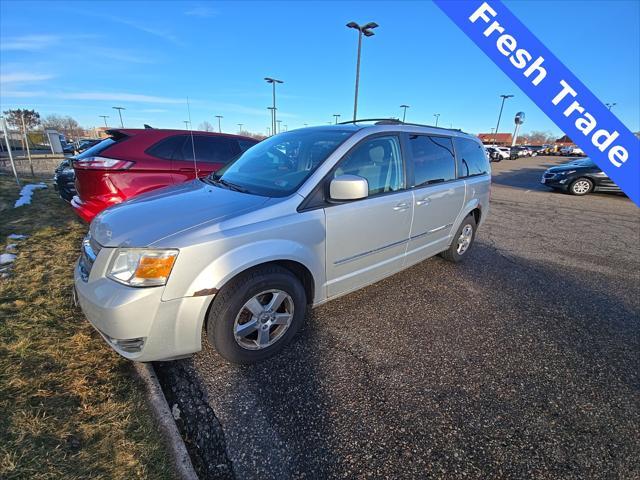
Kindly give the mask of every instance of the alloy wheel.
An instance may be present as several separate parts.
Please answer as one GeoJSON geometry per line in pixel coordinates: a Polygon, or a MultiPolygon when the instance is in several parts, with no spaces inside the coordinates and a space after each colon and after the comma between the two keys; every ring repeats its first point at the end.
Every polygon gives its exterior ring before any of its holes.
{"type": "Polygon", "coordinates": [[[473,228],[470,224],[466,224],[463,228],[457,242],[457,248],[456,250],[459,256],[460,255],[464,254],[468,249],[471,243],[473,236],[473,228]]]}
{"type": "Polygon", "coordinates": [[[579,180],[574,183],[572,188],[574,193],[579,194],[587,194],[591,187],[590,183],[586,180],[579,180]]]}
{"type": "Polygon", "coordinates": [[[281,338],[291,325],[294,314],[294,303],[292,297],[282,290],[273,289],[259,293],[247,301],[240,310],[234,322],[234,338],[240,347],[250,350],[260,350],[271,346],[281,338]]]}

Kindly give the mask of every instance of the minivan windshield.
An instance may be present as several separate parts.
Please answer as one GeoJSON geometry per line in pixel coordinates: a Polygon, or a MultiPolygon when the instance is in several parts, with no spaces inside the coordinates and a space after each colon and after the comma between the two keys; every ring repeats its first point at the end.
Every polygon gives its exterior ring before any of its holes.
{"type": "Polygon", "coordinates": [[[309,128],[279,134],[263,141],[250,148],[235,160],[214,174],[208,181],[221,183],[222,185],[248,193],[264,196],[283,197],[294,193],[302,184],[327,158],[340,145],[356,131],[352,129],[326,128],[309,128]]]}

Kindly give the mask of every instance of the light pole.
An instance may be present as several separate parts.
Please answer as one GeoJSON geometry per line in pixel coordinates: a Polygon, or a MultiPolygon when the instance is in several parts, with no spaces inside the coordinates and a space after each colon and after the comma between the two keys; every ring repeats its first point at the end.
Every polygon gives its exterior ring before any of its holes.
{"type": "Polygon", "coordinates": [[[335,124],[339,123],[338,122],[338,120],[341,115],[339,114],[333,114],[333,115],[335,118],[335,124]]]}
{"type": "Polygon", "coordinates": [[[243,124],[241,123],[236,124],[239,126],[239,133],[243,132],[242,131],[243,124]]]}
{"type": "Polygon", "coordinates": [[[613,102],[615,103],[606,103],[606,107],[607,106],[609,111],[611,111],[612,107],[617,105],[617,103],[613,102]]]}
{"type": "Polygon", "coordinates": [[[184,124],[185,122],[185,127],[188,131],[190,129],[189,127],[189,123],[191,123],[187,120],[183,121],[184,124]]]}
{"type": "Polygon", "coordinates": [[[400,105],[400,109],[401,107],[403,110],[403,114],[402,121],[403,123],[405,122],[406,114],[406,110],[411,107],[408,105],[402,104],[404,105],[400,105]]]}
{"type": "Polygon", "coordinates": [[[495,146],[496,142],[496,137],[498,133],[499,129],[499,126],[504,105],[506,99],[511,98],[515,95],[507,95],[503,94],[499,96],[502,98],[501,107],[499,113],[497,124],[495,131],[495,134],[493,139],[493,143],[495,146]]]}
{"type": "Polygon", "coordinates": [[[267,130],[267,136],[271,136],[271,127],[267,127],[266,132],[267,130]]]}
{"type": "Polygon", "coordinates": [[[306,123],[303,124],[305,128],[306,127],[309,125],[306,123]]]}
{"type": "Polygon", "coordinates": [[[218,119],[219,133],[221,133],[221,119],[224,118],[222,115],[216,115],[215,117],[218,119]]]}
{"type": "Polygon", "coordinates": [[[99,117],[103,118],[105,126],[105,128],[108,128],[107,121],[106,119],[110,117],[109,116],[103,115],[99,115],[99,117]]]}
{"type": "Polygon", "coordinates": [[[281,131],[281,122],[282,122],[281,120],[277,120],[277,133],[280,133],[281,131]]]}
{"type": "Polygon", "coordinates": [[[435,125],[436,127],[438,126],[438,122],[440,114],[438,113],[436,113],[433,115],[436,119],[435,125]]]}
{"type": "Polygon", "coordinates": [[[273,107],[267,107],[271,114],[271,120],[272,126],[271,124],[272,135],[274,135],[276,134],[275,123],[275,108],[273,107]]]}
{"type": "Polygon", "coordinates": [[[265,77],[264,80],[268,83],[272,84],[273,105],[272,106],[272,124],[273,130],[275,133],[276,129],[276,84],[278,83],[282,84],[284,81],[269,77],[265,77]]]}
{"type": "Polygon", "coordinates": [[[357,119],[357,108],[358,96],[359,82],[360,66],[361,52],[362,36],[370,37],[374,35],[373,29],[379,26],[376,22],[370,22],[362,26],[353,21],[345,25],[349,28],[352,28],[358,30],[358,46],[357,55],[356,78],[355,87],[354,110],[353,121],[355,122],[357,119]]]}
{"type": "Polygon", "coordinates": [[[117,110],[119,115],[121,126],[121,128],[124,128],[121,111],[126,109],[123,107],[114,106],[113,109],[117,110]]]}

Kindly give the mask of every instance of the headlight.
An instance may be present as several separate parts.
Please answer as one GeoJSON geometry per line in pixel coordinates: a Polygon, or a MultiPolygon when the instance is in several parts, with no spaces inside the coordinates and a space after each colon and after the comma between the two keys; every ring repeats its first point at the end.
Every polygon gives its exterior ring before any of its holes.
{"type": "Polygon", "coordinates": [[[568,175],[576,172],[576,170],[570,170],[568,171],[564,171],[558,172],[558,175],[568,175]]]}
{"type": "Polygon", "coordinates": [[[166,284],[178,254],[177,250],[124,249],[123,249],[118,249],[115,254],[109,267],[107,277],[126,285],[138,287],[159,286],[166,284]]]}

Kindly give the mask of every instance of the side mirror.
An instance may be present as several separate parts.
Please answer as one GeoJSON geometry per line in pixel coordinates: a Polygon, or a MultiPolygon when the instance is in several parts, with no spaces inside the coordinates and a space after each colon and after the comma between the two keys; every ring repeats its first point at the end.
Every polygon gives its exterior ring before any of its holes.
{"type": "Polygon", "coordinates": [[[369,189],[368,182],[365,178],[355,175],[342,175],[333,179],[330,184],[330,190],[329,195],[331,200],[342,201],[359,200],[357,199],[367,198],[369,189]]]}

